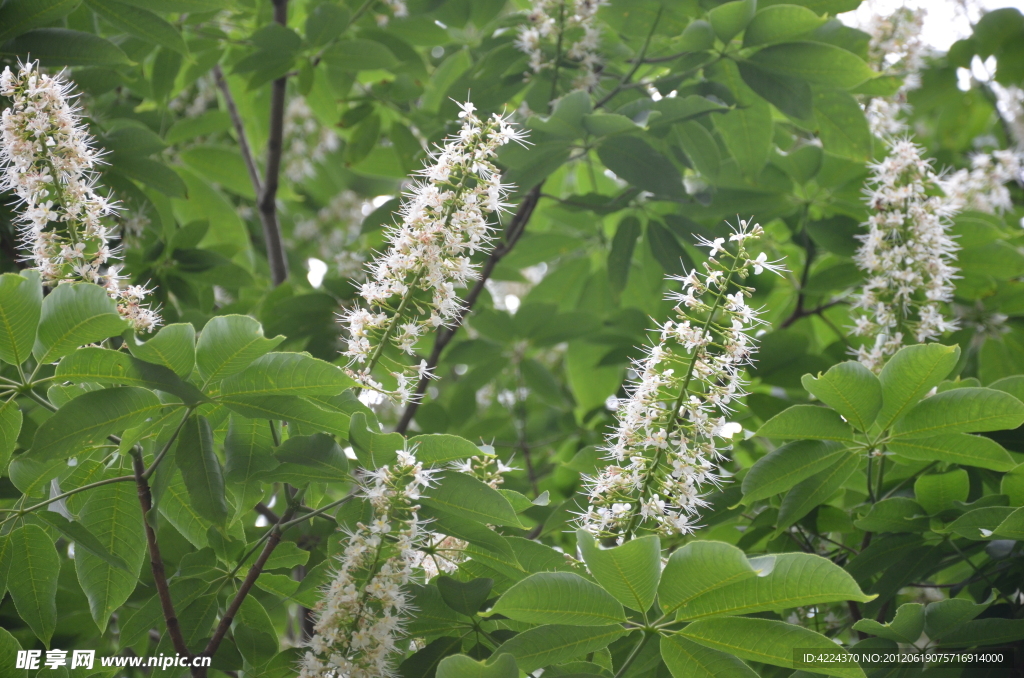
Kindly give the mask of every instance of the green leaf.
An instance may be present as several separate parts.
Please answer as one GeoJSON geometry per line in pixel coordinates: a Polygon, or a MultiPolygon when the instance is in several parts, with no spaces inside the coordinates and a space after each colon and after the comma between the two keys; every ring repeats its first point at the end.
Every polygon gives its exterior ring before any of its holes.
{"type": "Polygon", "coordinates": [[[998,536],[1004,537],[1020,541],[1024,541],[1024,508],[1019,508],[1007,516],[996,528],[993,532],[998,536]]]}
{"type": "Polygon", "coordinates": [[[244,659],[253,666],[260,666],[270,661],[279,652],[279,643],[275,626],[264,608],[256,598],[250,595],[244,599],[232,623],[232,632],[236,646],[244,659]]]}
{"type": "Polygon", "coordinates": [[[598,583],[617,600],[625,606],[638,611],[646,612],[653,604],[661,577],[661,556],[660,541],[657,536],[651,535],[632,540],[614,548],[601,549],[592,535],[583,530],[577,530],[577,542],[584,561],[598,583]]]}
{"type": "Polygon", "coordinates": [[[861,519],[854,521],[854,525],[859,529],[869,532],[883,533],[890,532],[918,532],[927,529],[929,522],[922,507],[917,502],[905,497],[892,497],[873,504],[867,514],[861,519]]]}
{"type": "Polygon", "coordinates": [[[324,51],[322,59],[329,68],[351,72],[364,70],[391,69],[397,66],[400,62],[388,47],[378,41],[363,39],[350,39],[339,41],[324,51]]]}
{"type": "Polygon", "coordinates": [[[970,600],[963,598],[953,598],[930,603],[925,607],[925,622],[924,631],[930,638],[937,639],[941,638],[946,634],[955,630],[976,617],[986,610],[992,602],[991,598],[985,603],[977,604],[970,600]]]}
{"type": "Polygon", "coordinates": [[[166,21],[150,11],[112,0],[86,0],[86,4],[97,14],[118,29],[152,44],[159,45],[184,55],[188,55],[188,50],[179,31],[166,21]]]}
{"type": "Polygon", "coordinates": [[[751,62],[767,70],[787,76],[804,80],[810,83],[845,89],[851,88],[877,75],[862,59],[851,52],[833,45],[816,42],[791,42],[767,47],[759,51],[750,58],[751,62]]]}
{"type": "Polygon", "coordinates": [[[687,268],[693,268],[689,257],[676,238],[667,228],[660,223],[652,220],[647,223],[647,238],[651,253],[668,275],[683,275],[687,268]]]}
{"type": "Polygon", "coordinates": [[[101,634],[105,631],[111,616],[128,598],[135,589],[139,573],[146,556],[146,541],[136,488],[130,483],[113,483],[91,491],[81,513],[81,525],[94,534],[105,551],[122,561],[127,567],[118,567],[84,548],[75,551],[75,566],[82,588],[89,600],[90,612],[101,634]]]}
{"type": "Polygon", "coordinates": [[[673,129],[677,139],[684,152],[694,166],[702,175],[712,179],[717,177],[720,169],[721,157],[717,142],[704,125],[697,121],[689,120],[674,125],[673,129]]]}
{"type": "Polygon", "coordinates": [[[744,175],[750,177],[756,177],[767,162],[772,143],[773,127],[770,107],[764,101],[758,100],[744,108],[738,108],[722,115],[714,116],[714,125],[722,137],[726,147],[744,175]]]}
{"type": "Polygon", "coordinates": [[[793,487],[784,498],[779,511],[776,533],[780,532],[802,518],[817,506],[824,503],[841,488],[848,478],[858,469],[861,459],[858,454],[849,453],[832,466],[810,477],[793,487]]]}
{"type": "Polygon", "coordinates": [[[758,11],[745,30],[743,43],[744,47],[764,45],[789,41],[813,30],[825,22],[825,18],[819,16],[809,9],[795,5],[782,4],[764,8],[758,11]]]}
{"type": "Polygon", "coordinates": [[[755,15],[757,4],[756,0],[735,0],[718,6],[710,10],[707,14],[708,19],[717,37],[723,42],[727,43],[734,37],[746,28],[755,15]]]}
{"type": "Polygon", "coordinates": [[[590,626],[606,624],[616,624],[627,620],[621,604],[601,587],[575,574],[564,572],[543,572],[531,575],[515,584],[500,597],[488,614],[500,614],[515,620],[539,624],[565,624],[577,626],[590,626]]]}
{"type": "Polygon", "coordinates": [[[0,406],[0,476],[6,475],[9,461],[17,444],[17,440],[21,430],[23,419],[23,415],[12,397],[0,406]]]}
{"type": "Polygon", "coordinates": [[[33,352],[40,363],[54,362],[83,345],[96,342],[121,334],[128,325],[118,313],[116,306],[104,289],[96,285],[87,283],[58,285],[43,301],[39,325],[33,352]]]}
{"type": "Polygon", "coordinates": [[[880,380],[869,370],[857,361],[848,361],[834,366],[816,378],[808,374],[800,380],[807,391],[837,411],[860,431],[866,431],[873,422],[882,406],[882,389],[880,380]]]}
{"type": "Polygon", "coordinates": [[[327,44],[338,37],[348,25],[350,20],[350,14],[348,9],[327,3],[318,5],[309,12],[305,24],[305,35],[306,41],[310,46],[319,47],[327,44]]]}
{"type": "Polygon", "coordinates": [[[58,586],[58,577],[61,567],[60,558],[51,539],[39,525],[26,524],[12,532],[6,538],[13,548],[10,569],[17,576],[17,585],[9,587],[9,592],[19,615],[28,625],[39,640],[48,647],[56,625],[57,618],[56,597],[58,586]]]}
{"type": "Polygon", "coordinates": [[[519,669],[528,673],[540,668],[570,660],[603,649],[628,632],[618,625],[604,626],[583,626],[543,625],[523,632],[502,644],[495,652],[496,655],[510,654],[515,658],[519,669]]]}
{"type": "Polygon", "coordinates": [[[225,493],[223,471],[214,449],[213,436],[209,422],[204,416],[192,415],[180,431],[174,458],[179,468],[193,506],[202,517],[214,523],[223,525],[227,517],[228,509],[225,493]]]}
{"type": "Polygon", "coordinates": [[[437,586],[431,584],[425,585],[411,584],[409,588],[411,596],[410,604],[417,610],[416,614],[409,619],[408,634],[416,636],[431,637],[449,633],[458,633],[459,630],[468,626],[468,621],[459,617],[455,610],[445,603],[439,591],[437,586]]]}
{"type": "Polygon", "coordinates": [[[112,42],[91,33],[63,28],[36,28],[0,44],[0,53],[20,56],[31,54],[33,59],[40,59],[45,65],[60,66],[116,66],[129,65],[133,63],[124,52],[112,42]]]}
{"type": "Polygon", "coordinates": [[[1011,468],[1003,477],[1000,483],[1000,494],[1006,495],[1009,499],[1010,506],[1024,506],[1024,463],[1011,468]]]}
{"type": "MultiPolygon", "coordinates": [[[[846,655],[846,650],[828,638],[811,630],[783,622],[766,619],[735,617],[696,620],[680,631],[679,635],[707,647],[734,655],[740,658],[793,669],[796,649],[846,655]]],[[[865,678],[864,672],[854,661],[845,661],[839,664],[799,666],[805,671],[843,678],[865,678]]]]}
{"type": "Polygon", "coordinates": [[[131,573],[128,566],[122,558],[111,553],[94,534],[87,529],[80,520],[70,521],[61,514],[50,511],[39,511],[34,515],[52,526],[68,539],[74,542],[76,554],[81,550],[87,551],[108,564],[127,573],[131,573]]]}
{"type": "Polygon", "coordinates": [[[266,482],[286,482],[298,485],[307,482],[341,482],[349,479],[347,458],[332,436],[320,433],[310,436],[294,436],[285,441],[276,451],[275,456],[280,465],[261,473],[258,478],[266,482]]]}
{"type": "Polygon", "coordinates": [[[694,52],[705,51],[711,49],[714,45],[715,37],[715,33],[714,29],[710,23],[706,21],[698,19],[690,22],[683,31],[680,36],[678,42],[679,51],[694,52]]]}
{"type": "Polygon", "coordinates": [[[620,114],[600,113],[588,114],[583,117],[583,125],[590,134],[601,137],[606,136],[634,131],[638,131],[638,126],[632,119],[620,114]]]}
{"type": "Polygon", "coordinates": [[[62,407],[37,429],[29,455],[37,461],[66,458],[78,455],[90,447],[106,442],[107,436],[120,433],[127,429],[140,425],[159,412],[163,405],[151,391],[134,387],[115,387],[85,393],[75,398],[62,407]]]}
{"type": "Polygon", "coordinates": [[[935,515],[947,510],[956,508],[955,502],[966,502],[969,494],[970,484],[968,473],[963,469],[957,469],[946,473],[932,474],[919,477],[914,485],[914,489],[916,500],[929,515],[935,515]]]}
{"type": "Polygon", "coordinates": [[[67,15],[79,5],[82,0],[8,0],[0,9],[0,43],[34,28],[49,24],[67,15]]]}
{"type": "Polygon", "coordinates": [[[0,628],[0,665],[6,666],[10,672],[10,678],[28,678],[28,669],[13,669],[17,664],[18,653],[22,650],[22,646],[14,636],[9,633],[6,629],[0,628]]]}
{"type": "Polygon", "coordinates": [[[148,362],[162,365],[170,369],[180,377],[187,378],[193,371],[195,364],[195,328],[189,323],[180,323],[165,326],[144,343],[139,342],[137,337],[133,335],[125,339],[125,344],[132,355],[148,362]]]}
{"type": "Polygon", "coordinates": [[[423,434],[409,438],[409,446],[415,446],[417,459],[427,466],[437,466],[483,454],[479,448],[468,440],[459,436],[448,434],[423,434]]]}
{"type": "Polygon", "coordinates": [[[479,480],[463,473],[448,472],[436,488],[431,488],[422,501],[424,505],[436,507],[464,518],[486,524],[523,528],[514,509],[505,497],[498,492],[479,480]]]}
{"type": "Polygon", "coordinates": [[[660,645],[660,653],[673,678],[757,678],[757,674],[739,659],[731,654],[708,648],[676,635],[661,636],[660,645]]]}
{"type": "Polygon", "coordinates": [[[281,336],[270,339],[264,338],[263,329],[257,321],[247,316],[235,315],[216,316],[208,322],[201,332],[196,351],[196,358],[199,370],[203,379],[210,383],[241,371],[247,367],[255,360],[271,351],[284,341],[285,337],[281,336]]]}
{"type": "Polygon", "coordinates": [[[273,454],[273,440],[269,422],[265,420],[250,419],[231,414],[227,433],[224,444],[225,460],[224,477],[228,484],[241,486],[241,494],[238,508],[239,512],[250,510],[253,505],[262,498],[263,493],[259,480],[261,473],[275,468],[279,463],[273,454]]]}
{"type": "Polygon", "coordinates": [[[627,283],[636,242],[641,233],[641,223],[635,216],[626,216],[619,221],[608,256],[607,265],[609,284],[614,293],[620,294],[625,288],[627,283]]]}
{"type": "Polygon", "coordinates": [[[669,614],[711,590],[755,577],[758,573],[740,549],[732,545],[714,541],[695,541],[685,545],[673,552],[662,574],[658,590],[658,600],[663,612],[669,614]]]}
{"type": "Polygon", "coordinates": [[[751,563],[766,570],[758,577],[746,577],[739,581],[716,587],[692,598],[677,609],[677,619],[695,619],[723,615],[743,615],[756,612],[850,600],[866,602],[874,598],[864,594],[851,576],[839,566],[817,555],[801,553],[784,553],[757,559],[751,563]]]}
{"type": "Polygon", "coordinates": [[[1024,403],[1009,394],[992,389],[976,387],[965,387],[942,392],[923,400],[911,409],[893,428],[893,433],[901,438],[915,438],[930,437],[942,434],[992,431],[1018,428],[1024,421],[1024,403]]]}
{"type": "Polygon", "coordinates": [[[223,395],[337,395],[346,389],[358,385],[342,369],[304,353],[274,353],[261,356],[241,372],[233,375],[222,382],[220,390],[223,395]]]}
{"type": "Polygon", "coordinates": [[[859,104],[851,94],[837,90],[815,91],[813,98],[814,111],[818,133],[825,151],[841,157],[860,162],[868,161],[872,156],[873,139],[867,120],[859,104]]]}
{"type": "Polygon", "coordinates": [[[883,624],[871,619],[860,619],[852,626],[855,630],[865,632],[889,640],[900,643],[914,644],[919,640],[925,624],[925,606],[920,603],[905,603],[898,608],[894,619],[890,622],[883,624]]]}
{"type": "Polygon", "coordinates": [[[883,431],[887,429],[929,391],[940,383],[950,372],[959,360],[960,350],[958,346],[946,346],[935,343],[903,347],[886,364],[879,375],[883,391],[883,405],[876,420],[883,431]]]}
{"type": "Polygon", "coordinates": [[[477,578],[467,582],[461,582],[447,576],[439,576],[435,581],[438,590],[446,605],[457,612],[470,617],[475,616],[489,596],[494,584],[494,580],[489,578],[477,578]]]}
{"type": "Polygon", "coordinates": [[[996,442],[986,437],[958,433],[925,438],[905,439],[895,439],[886,446],[889,451],[906,458],[921,461],[939,461],[1000,471],[1007,471],[1015,466],[1015,462],[1008,452],[996,442]]]}
{"type": "Polygon", "coordinates": [[[744,83],[757,94],[787,115],[803,120],[813,119],[812,90],[805,81],[765,70],[748,62],[738,62],[737,66],[744,83]]]}
{"type": "Polygon", "coordinates": [[[1000,645],[1009,644],[1024,639],[1024,619],[983,618],[970,621],[943,635],[939,643],[942,648],[970,647],[1000,645]]]}
{"type": "Polygon", "coordinates": [[[795,441],[779,447],[757,461],[744,478],[742,483],[743,501],[746,505],[786,491],[807,478],[833,465],[848,453],[845,447],[838,443],[830,441],[795,441]]]}
{"type": "MultiPolygon", "coordinates": [[[[122,156],[117,159],[116,165],[111,171],[141,183],[156,190],[170,198],[189,199],[189,205],[198,207],[200,203],[195,193],[178,174],[184,172],[179,168],[177,172],[161,162],[144,157],[132,156],[122,156]]],[[[208,190],[216,195],[212,188],[208,190]]]]}
{"type": "Polygon", "coordinates": [[[435,678],[518,678],[519,672],[515,659],[511,654],[502,654],[485,662],[478,662],[465,655],[457,654],[444,658],[438,665],[435,678]]]}
{"type": "Polygon", "coordinates": [[[76,383],[93,383],[135,386],[162,391],[179,397],[187,404],[192,405],[207,399],[194,385],[183,381],[176,374],[166,367],[145,362],[123,352],[97,347],[84,347],[64,357],[58,365],[55,374],[56,379],[76,383]]]}
{"type": "Polygon", "coordinates": [[[836,411],[815,405],[794,405],[770,419],[757,431],[757,435],[772,439],[785,440],[804,439],[854,442],[853,431],[836,411]]]}
{"type": "Polygon", "coordinates": [[[941,530],[944,534],[951,532],[972,540],[979,540],[992,538],[996,530],[1013,512],[1014,508],[1003,506],[985,506],[968,511],[941,530]]]}
{"type": "Polygon", "coordinates": [[[655,149],[641,137],[634,135],[621,135],[606,139],[598,148],[597,153],[602,163],[617,176],[635,186],[659,195],[680,196],[684,194],[681,174],[671,161],[655,149]]]}
{"type": "Polygon", "coordinates": [[[284,421],[300,425],[305,429],[327,432],[336,435],[347,436],[350,415],[333,410],[328,410],[298,396],[232,396],[219,399],[230,410],[248,418],[284,421]]]}
{"type": "Polygon", "coordinates": [[[8,273],[0,275],[0,360],[13,365],[19,365],[25,362],[31,353],[41,312],[43,294],[38,274],[34,272],[26,272],[25,276],[8,273]]]}

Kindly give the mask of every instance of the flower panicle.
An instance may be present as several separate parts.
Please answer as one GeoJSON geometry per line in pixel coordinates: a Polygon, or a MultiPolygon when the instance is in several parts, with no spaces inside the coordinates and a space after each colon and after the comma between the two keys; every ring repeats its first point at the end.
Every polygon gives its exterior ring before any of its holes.
{"type": "Polygon", "coordinates": [[[427,469],[416,458],[414,449],[399,450],[396,462],[362,474],[358,491],[373,509],[369,524],[359,523],[349,533],[344,551],[338,556],[333,578],[322,590],[323,599],[317,604],[314,632],[300,667],[300,678],[375,678],[395,675],[395,660],[401,649],[398,644],[406,638],[405,627],[413,609],[408,588],[424,558],[422,547],[439,543],[442,536],[431,533],[417,513],[422,492],[432,484],[434,471],[427,469]]]}
{"type": "Polygon", "coordinates": [[[11,99],[11,106],[4,111],[0,120],[0,190],[12,191],[17,196],[19,233],[26,261],[31,261],[47,286],[83,281],[102,285],[115,302],[121,315],[138,331],[150,332],[162,322],[158,311],[142,302],[152,291],[141,285],[123,285],[118,247],[112,245],[107,221],[122,209],[119,205],[97,191],[97,167],[103,163],[102,155],[81,120],[81,111],[75,102],[74,85],[60,74],[51,76],[40,71],[38,62],[20,63],[17,73],[6,66],[0,77],[0,94],[11,99]]]}
{"type": "Polygon", "coordinates": [[[366,388],[382,392],[403,405],[411,399],[416,381],[427,375],[426,367],[397,366],[390,374],[397,382],[397,388],[387,392],[369,376],[388,342],[409,356],[422,335],[459,321],[465,308],[456,291],[478,275],[470,256],[491,249],[494,228],[489,219],[509,209],[505,200],[511,187],[502,183],[494,160],[499,148],[509,142],[524,143],[524,133],[498,113],[485,120],[478,117],[472,103],[460,104],[462,125],[459,132],[433,151],[398,212],[402,220],[387,230],[388,248],[367,266],[368,278],[359,289],[366,306],[351,309],[341,317],[349,332],[346,354],[351,360],[350,373],[366,388]]]}
{"type": "Polygon", "coordinates": [[[719,465],[728,441],[740,428],[727,420],[737,401],[746,395],[745,368],[752,363],[756,348],[755,331],[764,324],[759,311],[746,303],[753,290],[742,283],[752,273],[783,272],[782,261],[768,259],[766,252],[753,256],[746,242],[764,234],[760,226],[741,219],[728,238],[698,239],[697,244],[710,249],[702,273],[695,269],[670,279],[681,284],[681,290],[669,292],[668,298],[676,304],[671,317],[656,329],[656,339],[632,365],[636,376],[625,388],[627,397],[617,402],[617,425],[603,449],[609,463],[598,475],[585,479],[589,505],[578,519],[578,524],[596,536],[630,539],[641,526],[669,535],[693,532],[708,489],[720,485],[719,465]]]}
{"type": "Polygon", "coordinates": [[[1013,208],[1012,198],[1005,184],[1024,180],[1024,153],[1017,149],[995,150],[991,153],[979,153],[971,156],[971,167],[958,170],[940,179],[942,189],[957,208],[963,210],[973,210],[993,214],[1001,214],[1013,208]]]}
{"type": "Polygon", "coordinates": [[[959,327],[956,319],[945,314],[943,305],[952,301],[958,270],[955,265],[958,246],[950,233],[950,217],[957,212],[957,205],[941,192],[939,179],[921,148],[906,137],[891,141],[889,154],[880,161],[869,165],[872,172],[865,191],[871,214],[866,225],[869,231],[856,237],[862,242],[853,260],[866,274],[866,281],[855,296],[853,333],[866,339],[865,344],[855,351],[857,358],[870,369],[879,371],[887,357],[897,352],[908,336],[919,342],[933,340],[959,327]]]}
{"type": "Polygon", "coordinates": [[[528,21],[522,26],[514,43],[519,50],[529,56],[530,74],[536,74],[555,67],[560,61],[570,61],[576,66],[577,74],[573,82],[573,90],[592,91],[598,84],[602,61],[599,51],[602,30],[597,20],[597,11],[606,3],[602,0],[535,0],[526,15],[528,21]],[[556,53],[561,44],[562,54],[556,53]],[[571,31],[572,40],[565,34],[571,31]]]}

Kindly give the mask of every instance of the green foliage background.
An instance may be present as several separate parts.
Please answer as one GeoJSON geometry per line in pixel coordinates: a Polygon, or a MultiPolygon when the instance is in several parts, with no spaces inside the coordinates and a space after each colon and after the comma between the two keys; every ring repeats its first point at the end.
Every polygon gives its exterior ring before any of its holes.
{"type": "MultiPolygon", "coordinates": [[[[425,641],[398,659],[405,678],[512,678],[544,668],[546,676],[713,677],[863,676],[864,668],[794,667],[793,648],[958,648],[1019,645],[1024,637],[1024,436],[1024,267],[1021,188],[1011,184],[1015,207],[1001,216],[965,211],[956,217],[960,270],[955,303],[965,327],[939,344],[904,349],[877,377],[849,360],[847,295],[862,279],[851,259],[867,212],[862,193],[868,162],[885,154],[881,140],[872,137],[860,103],[896,92],[900,81],[867,65],[868,36],[834,19],[858,0],[611,0],[601,10],[603,69],[595,92],[571,91],[572,63],[524,81],[527,59],[513,44],[526,4],[501,0],[411,0],[408,15],[379,24],[383,3],[334,0],[6,0],[0,7],[0,60],[36,59],[76,81],[90,128],[108,154],[101,180],[123,203],[124,257],[133,279],[154,285],[167,326],[149,337],[132,337],[99,287],[66,285],[46,294],[20,262],[10,203],[0,206],[0,383],[0,595],[0,674],[13,676],[17,649],[51,647],[144,655],[174,652],[159,594],[164,577],[189,652],[199,653],[222,626],[210,675],[291,676],[332,557],[367,507],[348,497],[355,468],[386,464],[403,442],[400,408],[362,406],[343,370],[337,312],[354,302],[358,286],[333,265],[316,289],[305,278],[308,258],[372,259],[406,182],[432,145],[457,128],[457,102],[470,98],[482,112],[515,111],[532,145],[505,147],[498,160],[517,190],[495,255],[479,257],[491,280],[440,355],[437,373],[406,432],[422,460],[440,466],[489,451],[521,468],[494,492],[451,470],[426,502],[435,530],[470,543],[459,571],[416,587],[411,635],[425,641]],[[599,451],[630,363],[669,310],[665,278],[701,263],[694,236],[723,236],[727,220],[752,216],[766,228],[768,254],[786,258],[789,275],[757,277],[755,301],[768,315],[750,395],[734,417],[744,427],[725,466],[733,477],[713,496],[696,535],[671,539],[646,536],[609,551],[571,528],[582,479],[603,465],[599,451]],[[264,185],[274,86],[305,102],[316,129],[331,129],[339,142],[310,164],[270,196],[291,274],[277,285],[233,106],[264,185]],[[276,545],[247,596],[237,596],[255,556],[270,541],[276,545]],[[1005,332],[990,332],[992,314],[1006,315],[1005,332]],[[152,567],[149,541],[159,543],[161,567],[152,567]],[[216,85],[215,67],[222,72],[232,105],[216,85]],[[64,513],[45,510],[64,492],[64,513]],[[152,493],[145,515],[136,490],[152,493]],[[242,599],[233,621],[223,613],[242,599]]],[[[940,167],[969,167],[971,152],[1014,145],[986,81],[959,89],[957,69],[994,56],[998,83],[1020,86],[1024,77],[1024,17],[1012,9],[991,12],[946,54],[928,58],[906,122],[940,167]]],[[[992,676],[983,667],[865,667],[870,676],[992,676]]],[[[285,136],[285,165],[300,136],[285,136]]],[[[416,348],[429,357],[434,335],[416,348]]]]}

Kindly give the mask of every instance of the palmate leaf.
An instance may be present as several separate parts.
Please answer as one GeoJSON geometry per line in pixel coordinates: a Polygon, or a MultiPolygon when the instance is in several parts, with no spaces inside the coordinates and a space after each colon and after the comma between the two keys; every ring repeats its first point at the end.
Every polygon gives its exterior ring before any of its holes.
{"type": "Polygon", "coordinates": [[[842,487],[848,478],[856,472],[861,462],[861,455],[848,451],[834,464],[799,483],[790,490],[783,500],[777,520],[776,535],[806,515],[817,506],[825,502],[842,487]]]}
{"type": "Polygon", "coordinates": [[[429,489],[422,501],[425,506],[433,506],[445,511],[480,523],[523,528],[515,510],[503,495],[477,479],[463,473],[448,472],[438,486],[429,489]]]}
{"type": "Polygon", "coordinates": [[[833,465],[849,452],[839,442],[807,440],[792,442],[779,447],[760,459],[753,465],[744,478],[741,486],[744,494],[743,501],[747,504],[767,498],[786,491],[807,478],[833,465]]]}
{"type": "Polygon", "coordinates": [[[53,362],[81,346],[121,334],[128,326],[118,313],[115,304],[104,289],[96,285],[85,283],[58,285],[43,301],[39,325],[33,352],[38,361],[42,363],[53,362]]]}
{"type": "Polygon", "coordinates": [[[808,374],[801,379],[805,389],[838,412],[859,430],[866,431],[874,421],[882,405],[882,388],[879,379],[869,370],[857,361],[848,361],[834,366],[816,378],[808,374]]]}
{"type": "Polygon", "coordinates": [[[619,625],[593,626],[571,626],[550,624],[533,628],[523,632],[502,644],[495,652],[496,655],[511,654],[515,659],[520,671],[531,672],[543,667],[567,661],[604,648],[628,632],[619,625]]]}
{"type": "Polygon", "coordinates": [[[195,404],[207,399],[195,386],[184,381],[166,367],[149,363],[122,352],[98,347],[84,347],[62,358],[54,374],[59,380],[77,383],[96,383],[135,386],[162,391],[179,397],[187,404],[195,404]]]}
{"type": "Polygon", "coordinates": [[[757,576],[760,568],[755,568],[748,560],[742,550],[732,545],[714,541],[696,541],[685,545],[674,552],[664,570],[658,590],[658,600],[663,612],[667,614],[672,613],[708,592],[717,588],[730,585],[757,576]]]}
{"type": "Polygon", "coordinates": [[[603,588],[625,606],[638,611],[646,612],[653,604],[661,576],[661,554],[660,541],[657,536],[648,536],[635,539],[610,549],[601,549],[592,535],[583,530],[577,530],[577,543],[588,568],[603,588]]]}
{"type": "Polygon", "coordinates": [[[139,573],[146,556],[146,544],[137,491],[133,483],[113,483],[91,491],[80,515],[82,526],[93,533],[106,551],[126,564],[128,568],[119,568],[85,548],[76,552],[75,566],[82,588],[89,600],[90,612],[101,634],[105,631],[112,613],[124,603],[135,589],[139,573]]]}
{"type": "MultiPolygon", "coordinates": [[[[796,649],[845,655],[847,651],[819,633],[790,624],[774,620],[738,617],[724,617],[694,621],[680,631],[679,635],[701,645],[746,659],[793,669],[796,649]]],[[[855,662],[849,661],[839,664],[817,665],[811,664],[799,666],[805,671],[843,678],[865,678],[864,672],[855,662]]]]}
{"type": "Polygon", "coordinates": [[[57,617],[56,598],[61,561],[52,540],[40,526],[26,523],[6,536],[12,547],[10,570],[17,574],[17,585],[8,588],[19,615],[26,622],[33,632],[47,647],[56,626],[57,617]]]}
{"type": "Polygon", "coordinates": [[[149,418],[157,415],[164,406],[150,390],[134,387],[115,387],[85,393],[75,398],[63,406],[40,426],[36,431],[31,449],[25,454],[38,462],[65,458],[77,455],[89,447],[103,443],[108,436],[142,424],[149,418]]]}
{"type": "Polygon", "coordinates": [[[850,575],[840,567],[828,560],[812,554],[788,553],[757,559],[754,564],[767,566],[768,558],[773,558],[770,572],[758,577],[747,577],[740,581],[716,587],[690,599],[678,608],[677,619],[699,619],[712,616],[749,614],[755,612],[850,600],[866,602],[874,598],[864,594],[850,575]]]}
{"type": "Polygon", "coordinates": [[[263,335],[263,329],[257,321],[247,316],[235,315],[228,315],[212,318],[202,330],[196,349],[196,358],[201,377],[209,383],[215,382],[248,367],[254,360],[276,348],[284,339],[283,335],[268,340],[263,335]]]}
{"type": "Polygon", "coordinates": [[[179,435],[175,455],[176,461],[193,504],[201,516],[216,524],[223,524],[227,517],[228,511],[222,467],[214,449],[212,430],[207,419],[199,415],[192,415],[184,425],[179,435]]]}
{"type": "Polygon", "coordinates": [[[828,440],[844,442],[851,442],[855,440],[853,431],[847,423],[843,421],[839,414],[833,410],[815,405],[794,405],[770,419],[757,431],[757,435],[777,440],[828,440]]]}
{"type": "Polygon", "coordinates": [[[184,55],[189,54],[185,42],[178,30],[165,20],[150,11],[114,0],[86,0],[87,5],[96,13],[118,29],[152,44],[156,44],[184,55]]]}
{"type": "Polygon", "coordinates": [[[465,655],[456,655],[448,657],[439,662],[436,674],[436,678],[518,678],[519,672],[515,659],[511,654],[502,654],[483,662],[478,662],[465,655]]]}
{"type": "MultiPolygon", "coordinates": [[[[24,276],[7,273],[0,275],[0,359],[10,364],[19,365],[26,361],[31,353],[41,312],[43,295],[38,273],[29,270],[24,276]]],[[[0,12],[5,11],[13,4],[7,3],[0,12]]]]}
{"type": "Polygon", "coordinates": [[[21,430],[23,418],[22,412],[18,407],[13,398],[0,405],[0,476],[6,475],[8,463],[17,444],[17,440],[21,430]]]}
{"type": "Polygon", "coordinates": [[[241,372],[229,377],[222,382],[220,391],[224,395],[243,395],[248,396],[271,395],[319,395],[334,396],[357,385],[341,368],[303,353],[269,353],[257,359],[241,372]]]}
{"type": "Polygon", "coordinates": [[[998,443],[989,438],[961,433],[955,433],[932,437],[894,440],[887,445],[889,451],[906,458],[921,461],[939,461],[1005,472],[1017,465],[1008,452],[998,443]]]}
{"type": "Polygon", "coordinates": [[[662,636],[660,643],[660,652],[663,660],[674,678],[758,678],[753,670],[732,654],[709,648],[677,635],[662,636]]]}
{"type": "Polygon", "coordinates": [[[958,346],[947,347],[937,343],[905,347],[897,352],[886,364],[879,375],[883,391],[883,405],[877,417],[877,423],[884,430],[888,429],[895,421],[901,417],[929,391],[940,383],[950,372],[959,360],[960,350],[958,346]]]}
{"type": "Polygon", "coordinates": [[[560,572],[544,572],[532,575],[518,582],[501,597],[491,610],[489,614],[501,614],[514,620],[542,624],[561,624],[581,626],[591,626],[624,622],[626,618],[621,604],[599,586],[575,574],[560,572]]]}
{"type": "Polygon", "coordinates": [[[894,436],[907,439],[938,436],[942,434],[992,431],[1018,428],[1024,421],[1024,403],[1005,392],[986,388],[964,387],[943,392],[925,399],[909,410],[893,429],[894,436]]]}
{"type": "Polygon", "coordinates": [[[195,365],[195,329],[190,323],[180,323],[165,326],[145,342],[141,342],[133,335],[126,338],[125,344],[132,355],[147,362],[162,365],[170,369],[181,378],[187,378],[192,372],[195,365]]]}

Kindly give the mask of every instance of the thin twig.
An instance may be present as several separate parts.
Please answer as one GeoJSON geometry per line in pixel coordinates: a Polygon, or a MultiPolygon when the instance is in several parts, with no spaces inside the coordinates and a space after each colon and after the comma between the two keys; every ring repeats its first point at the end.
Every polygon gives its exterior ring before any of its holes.
{"type": "Polygon", "coordinates": [[[146,470],[143,461],[141,452],[137,449],[132,449],[133,468],[145,531],[151,568],[169,637],[175,650],[179,655],[191,657],[192,654],[186,644],[177,618],[170,593],[165,569],[155,531],[149,520],[150,513],[153,509],[151,490],[145,475],[146,470]]]}
{"type": "MultiPolygon", "coordinates": [[[[281,527],[291,519],[298,507],[303,491],[299,490],[294,497],[290,498],[288,508],[271,531],[262,551],[250,569],[235,595],[232,599],[206,647],[201,655],[211,657],[216,653],[241,605],[262,572],[264,566],[281,540],[283,531],[281,527]]],[[[208,670],[204,667],[195,672],[196,678],[206,678],[208,670]]]]}
{"type": "MultiPolygon", "coordinates": [[[[542,184],[537,184],[525,195],[509,225],[504,242],[494,249],[483,266],[478,280],[465,299],[461,310],[450,327],[443,328],[439,331],[432,351],[427,361],[428,371],[436,367],[443,351],[453,337],[476,302],[499,261],[510,252],[523,233],[541,195],[542,184]]],[[[395,430],[403,434],[407,431],[429,382],[429,378],[425,376],[419,380],[414,394],[406,408],[395,430]]]]}
{"type": "Polygon", "coordinates": [[[239,148],[245,164],[254,189],[254,194],[258,197],[262,192],[262,184],[257,166],[248,141],[243,122],[235,101],[220,65],[216,64],[213,70],[216,82],[225,100],[226,106],[238,139],[239,148]]]}
{"type": "Polygon", "coordinates": [[[262,502],[258,502],[253,509],[270,523],[277,523],[280,519],[278,515],[271,509],[262,502]]]}
{"type": "Polygon", "coordinates": [[[659,7],[657,14],[652,24],[649,32],[630,70],[625,73],[618,84],[602,98],[594,104],[594,108],[601,108],[619,93],[623,87],[628,83],[633,76],[644,63],[646,53],[661,17],[663,8],[659,7]]]}

